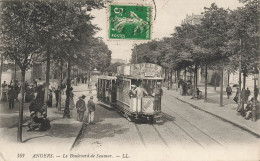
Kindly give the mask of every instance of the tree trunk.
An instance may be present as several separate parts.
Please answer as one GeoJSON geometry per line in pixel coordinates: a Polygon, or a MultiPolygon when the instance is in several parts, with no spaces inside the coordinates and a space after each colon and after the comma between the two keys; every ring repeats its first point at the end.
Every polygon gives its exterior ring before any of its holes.
{"type": "Polygon", "coordinates": [[[186,83],[186,75],[187,71],[185,66],[184,75],[184,80],[186,83]]]}
{"type": "Polygon", "coordinates": [[[224,73],[223,70],[224,70],[222,67],[221,74],[221,78],[220,82],[221,80],[220,84],[221,82],[220,87],[220,106],[223,106],[223,77],[224,73]]]}
{"type": "Polygon", "coordinates": [[[69,107],[70,103],[70,91],[71,85],[70,81],[71,73],[71,61],[69,57],[68,64],[68,69],[67,73],[68,71],[67,82],[66,95],[65,108],[63,117],[71,118],[70,117],[70,111],[69,107]]]}
{"type": "Polygon", "coordinates": [[[197,78],[198,74],[198,67],[199,66],[195,65],[195,86],[197,90],[198,86],[198,76],[197,78]]]}
{"type": "Polygon", "coordinates": [[[1,85],[2,80],[2,76],[3,66],[3,56],[1,54],[1,60],[0,73],[0,93],[1,91],[0,95],[2,95],[2,91],[1,93],[2,89],[1,90],[2,87],[2,83],[1,85]]]}
{"type": "Polygon", "coordinates": [[[25,88],[24,90],[25,82],[25,70],[23,67],[21,70],[22,74],[21,81],[21,95],[22,93],[21,105],[19,107],[19,116],[18,127],[17,138],[17,142],[22,142],[22,129],[23,119],[23,115],[24,99],[24,92],[25,88]]]}
{"type": "Polygon", "coordinates": [[[230,73],[228,69],[228,76],[227,85],[229,85],[230,79],[230,73]]]}
{"type": "Polygon", "coordinates": [[[244,93],[245,92],[246,87],[246,72],[243,72],[243,90],[242,91],[244,91],[244,92],[242,92],[241,93],[241,95],[242,97],[241,96],[242,100],[242,109],[244,109],[244,103],[245,103],[243,98],[245,97],[242,95],[243,94],[246,94],[244,93]]]}
{"type": "Polygon", "coordinates": [[[176,91],[178,91],[179,79],[179,70],[176,70],[176,91]]]}
{"type": "Polygon", "coordinates": [[[245,72],[243,72],[243,88],[245,91],[246,87],[246,77],[247,73],[245,72]]]}
{"type": "Polygon", "coordinates": [[[208,77],[207,70],[207,65],[205,65],[205,93],[204,102],[207,102],[207,81],[208,83],[207,75],[208,77]]]}
{"type": "Polygon", "coordinates": [[[242,107],[241,104],[241,76],[242,62],[242,57],[241,53],[242,55],[241,51],[242,53],[241,48],[242,42],[240,38],[240,47],[239,62],[239,82],[238,97],[238,104],[237,111],[241,113],[242,115],[244,110],[245,109],[241,108],[242,107]]]}
{"type": "Polygon", "coordinates": [[[173,85],[172,79],[173,69],[171,67],[170,74],[170,89],[172,89],[172,83],[173,85]]]}
{"type": "Polygon", "coordinates": [[[216,91],[217,81],[217,72],[215,71],[214,86],[214,91],[216,91]]]}
{"type": "Polygon", "coordinates": [[[63,79],[63,62],[64,61],[60,60],[60,74],[59,89],[59,94],[58,98],[59,96],[58,102],[59,100],[58,107],[58,111],[61,111],[61,97],[62,99],[61,94],[61,90],[63,79]]]}
{"type": "Polygon", "coordinates": [[[175,80],[174,80],[176,84],[177,82],[177,71],[175,70],[174,72],[175,76],[175,80]]]}
{"type": "Polygon", "coordinates": [[[197,97],[197,91],[196,93],[197,87],[197,65],[195,65],[194,74],[194,96],[197,97]]]}
{"type": "Polygon", "coordinates": [[[47,55],[46,70],[46,77],[45,92],[45,96],[44,98],[45,102],[45,106],[44,108],[47,116],[47,109],[48,95],[50,80],[50,53],[51,52],[47,51],[47,55]]]}
{"type": "Polygon", "coordinates": [[[14,69],[14,80],[13,84],[15,82],[16,78],[16,73],[17,71],[16,66],[16,62],[15,60],[14,69]]]}

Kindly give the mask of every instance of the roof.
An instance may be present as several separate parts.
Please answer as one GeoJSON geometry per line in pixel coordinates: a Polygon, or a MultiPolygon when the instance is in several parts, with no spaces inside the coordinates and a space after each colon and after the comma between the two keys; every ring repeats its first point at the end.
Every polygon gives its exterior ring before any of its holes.
{"type": "Polygon", "coordinates": [[[157,77],[147,77],[133,76],[123,76],[123,77],[131,79],[135,79],[146,80],[162,80],[165,78],[157,77]]]}
{"type": "Polygon", "coordinates": [[[113,80],[116,80],[117,78],[118,77],[110,76],[98,76],[98,79],[113,80]]]}

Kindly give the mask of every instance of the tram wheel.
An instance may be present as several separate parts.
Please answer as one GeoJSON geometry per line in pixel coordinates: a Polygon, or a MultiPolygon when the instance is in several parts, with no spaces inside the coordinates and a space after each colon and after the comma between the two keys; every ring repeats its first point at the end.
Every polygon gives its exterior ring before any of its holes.
{"type": "Polygon", "coordinates": [[[126,119],[130,122],[133,122],[133,118],[131,116],[127,115],[126,119]]]}
{"type": "Polygon", "coordinates": [[[149,117],[148,122],[149,124],[153,124],[157,121],[153,118],[155,117],[149,117]]]}

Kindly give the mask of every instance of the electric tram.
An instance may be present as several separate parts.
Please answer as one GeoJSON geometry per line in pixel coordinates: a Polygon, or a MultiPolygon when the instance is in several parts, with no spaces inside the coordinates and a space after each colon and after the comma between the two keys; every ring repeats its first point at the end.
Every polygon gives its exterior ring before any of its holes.
{"type": "Polygon", "coordinates": [[[161,118],[161,98],[163,93],[161,89],[162,81],[162,69],[159,65],[148,63],[143,63],[139,64],[131,64],[119,66],[117,69],[117,77],[109,76],[102,76],[98,77],[97,90],[97,94],[98,100],[113,108],[114,108],[130,121],[147,120],[153,122],[161,118]]]}

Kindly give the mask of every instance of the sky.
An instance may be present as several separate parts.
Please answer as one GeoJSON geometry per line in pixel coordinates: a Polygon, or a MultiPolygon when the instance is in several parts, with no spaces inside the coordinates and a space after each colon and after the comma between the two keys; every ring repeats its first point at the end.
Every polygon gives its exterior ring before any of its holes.
{"type": "MultiPolygon", "coordinates": [[[[216,3],[220,7],[232,9],[232,10],[243,5],[237,0],[154,0],[156,7],[156,12],[153,8],[153,19],[156,13],[156,17],[152,24],[152,36],[151,34],[152,39],[160,39],[164,37],[170,37],[173,32],[174,34],[174,28],[180,25],[182,21],[186,18],[187,15],[196,14],[200,14],[204,11],[204,7],[210,7],[211,3],[216,3]]],[[[108,47],[112,52],[112,59],[121,59],[129,61],[131,57],[132,49],[135,44],[144,43],[148,41],[128,40],[108,40],[108,15],[107,8],[99,10],[92,10],[91,13],[95,18],[93,19],[92,23],[96,25],[102,29],[94,36],[98,37],[102,37],[104,41],[108,46],[108,47]]],[[[115,3],[120,4],[120,3],[127,4],[127,2],[136,3],[147,3],[154,6],[153,0],[111,0],[115,3]]]]}

